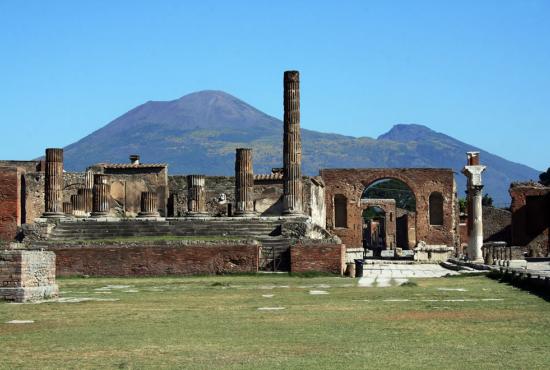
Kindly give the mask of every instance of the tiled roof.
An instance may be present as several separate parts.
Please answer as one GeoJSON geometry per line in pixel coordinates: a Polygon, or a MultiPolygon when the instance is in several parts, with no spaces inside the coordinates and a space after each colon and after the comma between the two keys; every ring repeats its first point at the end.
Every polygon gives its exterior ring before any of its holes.
{"type": "Polygon", "coordinates": [[[130,164],[132,163],[120,164],[100,163],[96,165],[105,168],[118,169],[122,169],[143,168],[152,168],[167,167],[167,163],[163,163],[141,164],[130,164]]]}

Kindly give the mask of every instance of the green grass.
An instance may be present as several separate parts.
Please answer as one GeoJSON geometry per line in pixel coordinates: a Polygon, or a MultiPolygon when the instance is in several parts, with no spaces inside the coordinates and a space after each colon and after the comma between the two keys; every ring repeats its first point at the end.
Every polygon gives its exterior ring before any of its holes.
{"type": "Polygon", "coordinates": [[[69,240],[66,242],[73,244],[97,244],[120,243],[149,242],[166,242],[189,241],[206,241],[204,242],[213,241],[236,241],[246,239],[245,237],[233,236],[183,236],[161,235],[159,236],[147,236],[125,237],[99,239],[81,240],[69,240]]]}
{"type": "Polygon", "coordinates": [[[483,276],[415,280],[416,285],[386,288],[357,288],[353,279],[321,276],[307,278],[275,274],[252,276],[169,277],[147,278],[64,278],[59,281],[63,297],[87,297],[118,300],[74,303],[13,304],[0,303],[0,368],[205,368],[295,368],[335,369],[340,368],[428,368],[447,369],[548,368],[550,361],[550,304],[537,296],[483,276]],[[4,324],[10,320],[35,320],[33,324],[4,324]],[[286,307],[278,311],[259,311],[258,307],[286,307]],[[129,285],[129,288],[105,290],[106,285],[129,285]],[[326,290],[329,295],[310,295],[309,290],[326,290]],[[463,288],[467,291],[441,290],[463,288]],[[273,298],[262,297],[273,293],[273,298]]]}

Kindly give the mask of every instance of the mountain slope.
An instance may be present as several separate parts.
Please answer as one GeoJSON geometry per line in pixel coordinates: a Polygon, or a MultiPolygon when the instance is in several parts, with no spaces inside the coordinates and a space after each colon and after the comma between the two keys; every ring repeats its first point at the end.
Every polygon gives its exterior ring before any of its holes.
{"type": "MultiPolygon", "coordinates": [[[[65,148],[65,166],[67,170],[82,170],[89,165],[100,162],[126,163],[130,154],[140,154],[144,162],[168,162],[170,173],[203,173],[209,175],[233,175],[235,147],[252,147],[254,151],[254,169],[256,173],[268,172],[274,167],[282,167],[282,121],[265,114],[235,97],[220,91],[200,91],[172,101],[150,101],[131,110],[100,129],[65,148]]],[[[357,167],[451,167],[458,173],[465,163],[466,151],[479,149],[419,125],[396,125],[387,133],[376,139],[366,137],[356,138],[342,135],[322,133],[310,130],[302,130],[304,174],[315,175],[320,168],[357,167]]],[[[538,172],[526,166],[514,163],[481,150],[482,161],[489,166],[485,176],[487,192],[500,204],[510,201],[507,191],[510,181],[537,178],[538,172]]],[[[460,191],[465,187],[464,175],[456,175],[460,191]]]]}

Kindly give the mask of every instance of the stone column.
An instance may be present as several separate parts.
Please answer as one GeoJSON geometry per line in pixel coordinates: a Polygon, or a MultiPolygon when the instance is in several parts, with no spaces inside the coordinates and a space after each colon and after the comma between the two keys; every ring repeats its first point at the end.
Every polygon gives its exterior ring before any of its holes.
{"type": "Polygon", "coordinates": [[[93,188],[94,180],[94,175],[92,170],[88,169],[86,170],[85,179],[85,188],[87,189],[91,189],[93,188]]]}
{"type": "Polygon", "coordinates": [[[85,206],[84,202],[85,200],[79,189],[77,194],[73,195],[71,195],[71,202],[73,209],[73,215],[78,217],[82,217],[86,215],[85,210],[85,206]]]}
{"type": "Polygon", "coordinates": [[[236,148],[235,175],[235,197],[236,205],[234,214],[237,216],[250,216],[254,214],[254,204],[253,200],[254,184],[253,170],[252,149],[244,148],[236,148]]]}
{"type": "Polygon", "coordinates": [[[300,126],[300,104],[299,81],[299,71],[286,71],[284,74],[284,132],[283,163],[284,167],[283,182],[284,197],[283,198],[283,213],[289,215],[302,213],[302,191],[301,156],[302,152],[300,126]]]}
{"type": "Polygon", "coordinates": [[[141,192],[141,209],[137,217],[159,217],[159,213],[157,209],[157,196],[156,192],[152,192],[148,191],[149,192],[141,192]]]}
{"type": "Polygon", "coordinates": [[[475,262],[483,262],[483,255],[482,251],[483,241],[482,201],[482,191],[483,187],[481,174],[487,167],[479,164],[479,152],[468,152],[468,158],[467,165],[463,168],[462,172],[468,179],[467,183],[468,187],[467,191],[468,195],[469,222],[471,222],[471,229],[468,244],[468,259],[475,262]]]}
{"type": "Polygon", "coordinates": [[[83,207],[82,205],[82,210],[85,214],[89,214],[92,212],[93,208],[93,185],[92,188],[90,188],[78,189],[78,195],[82,197],[83,207]]]}
{"type": "Polygon", "coordinates": [[[72,215],[73,213],[73,207],[71,202],[63,202],[62,207],[63,207],[63,211],[65,215],[72,215]]]}
{"type": "Polygon", "coordinates": [[[93,197],[93,204],[91,216],[94,217],[104,217],[108,216],[110,209],[110,191],[109,176],[102,174],[94,174],[93,197]]]}
{"type": "Polygon", "coordinates": [[[64,217],[62,202],[63,204],[63,149],[57,148],[48,148],[46,151],[45,174],[45,211],[43,215],[45,217],[64,217]]]}
{"type": "Polygon", "coordinates": [[[187,216],[202,216],[206,215],[206,204],[205,181],[205,175],[188,175],[187,177],[188,197],[187,201],[188,207],[187,216]]]}

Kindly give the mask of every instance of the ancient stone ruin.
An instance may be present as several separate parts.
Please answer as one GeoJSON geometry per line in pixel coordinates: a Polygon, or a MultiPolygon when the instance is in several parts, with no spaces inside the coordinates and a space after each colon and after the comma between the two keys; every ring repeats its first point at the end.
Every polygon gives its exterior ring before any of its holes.
{"type": "Polygon", "coordinates": [[[84,172],[72,173],[63,171],[63,148],[46,148],[45,161],[0,161],[0,239],[8,241],[18,240],[35,249],[1,252],[11,261],[23,261],[39,253],[36,248],[44,249],[43,261],[56,254],[58,275],[84,274],[117,276],[272,271],[326,271],[343,273],[347,263],[356,258],[402,259],[438,262],[453,256],[462,256],[477,263],[491,256],[512,256],[501,251],[502,245],[483,245],[512,235],[505,243],[537,255],[549,255],[549,188],[531,184],[513,184],[510,189],[512,200],[512,215],[501,225],[484,219],[484,210],[481,203],[483,186],[481,176],[485,168],[480,162],[479,153],[469,151],[463,173],[467,178],[467,210],[460,213],[455,176],[452,169],[414,168],[320,169],[319,176],[302,176],[302,148],[300,130],[300,84],[298,71],[286,71],[283,78],[284,129],[282,166],[266,174],[255,174],[253,168],[254,151],[250,148],[235,148],[235,177],[207,176],[200,174],[171,175],[165,163],[143,163],[139,155],[131,154],[128,163],[92,163],[84,172]],[[484,235],[486,225],[492,226],[484,235]]]}

